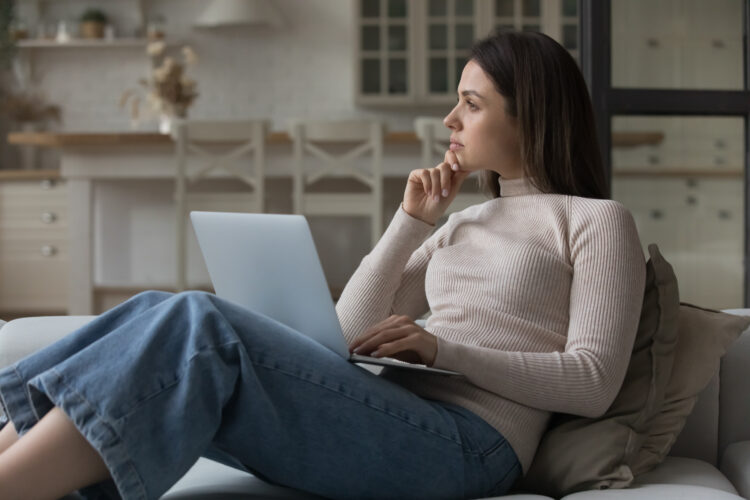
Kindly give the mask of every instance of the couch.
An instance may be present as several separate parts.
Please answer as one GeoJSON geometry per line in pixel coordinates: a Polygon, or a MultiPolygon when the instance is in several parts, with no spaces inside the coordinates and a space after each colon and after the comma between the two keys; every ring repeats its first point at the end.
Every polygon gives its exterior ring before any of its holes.
{"type": "MultiPolygon", "coordinates": [[[[636,500],[713,500],[750,499],[750,386],[744,384],[750,379],[750,328],[729,349],[721,364],[721,370],[704,390],[668,458],[653,471],[637,477],[637,483],[629,488],[577,492],[566,496],[564,500],[636,500]]],[[[320,498],[293,490],[271,485],[245,472],[227,467],[202,457],[186,475],[169,490],[163,498],[171,500],[274,499],[307,499],[320,498]]],[[[93,316],[58,316],[17,319],[4,324],[0,320],[0,367],[6,366],[90,321],[93,316]]],[[[550,497],[517,492],[505,497],[515,500],[545,499],[550,497]]],[[[750,309],[734,309],[725,312],[750,316],[750,309]]]]}

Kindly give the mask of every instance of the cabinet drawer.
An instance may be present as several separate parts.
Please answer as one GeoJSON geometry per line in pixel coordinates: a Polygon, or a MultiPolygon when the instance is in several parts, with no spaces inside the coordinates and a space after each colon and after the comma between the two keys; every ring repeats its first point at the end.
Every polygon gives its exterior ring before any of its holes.
{"type": "MultiPolygon", "coordinates": [[[[56,238],[35,238],[13,239],[0,238],[0,261],[13,260],[22,260],[33,262],[62,261],[67,266],[68,256],[68,247],[67,239],[58,237],[56,238]]],[[[5,276],[0,274],[0,281],[5,280],[5,276]]]]}
{"type": "Polygon", "coordinates": [[[46,202],[62,205],[67,204],[67,190],[65,184],[59,181],[16,181],[0,182],[0,200],[7,201],[12,204],[21,201],[34,201],[40,203],[46,202]]]}
{"type": "Polygon", "coordinates": [[[0,232],[11,231],[15,231],[21,229],[26,229],[38,231],[57,230],[61,230],[66,231],[68,226],[67,215],[67,208],[54,208],[50,207],[44,208],[31,207],[24,209],[17,208],[10,210],[3,209],[0,215],[0,232]]]}
{"type": "Polygon", "coordinates": [[[67,192],[63,184],[50,184],[51,187],[43,187],[47,185],[39,182],[24,181],[22,182],[10,182],[0,183],[0,229],[21,227],[26,228],[67,227],[67,192]]]}

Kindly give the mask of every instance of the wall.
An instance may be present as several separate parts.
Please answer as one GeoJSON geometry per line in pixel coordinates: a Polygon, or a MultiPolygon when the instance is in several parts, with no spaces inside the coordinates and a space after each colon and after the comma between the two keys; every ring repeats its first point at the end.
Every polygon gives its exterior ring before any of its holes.
{"type": "MultiPolygon", "coordinates": [[[[200,58],[199,65],[189,70],[198,83],[200,95],[190,112],[192,119],[269,117],[275,129],[281,129],[292,117],[319,117],[342,118],[373,116],[385,118],[392,130],[411,130],[413,118],[419,114],[444,114],[449,110],[444,106],[420,109],[393,108],[385,110],[357,108],[354,104],[353,52],[356,48],[357,32],[354,21],[354,0],[272,0],[286,20],[283,27],[250,26],[213,29],[191,27],[207,0],[151,0],[146,4],[147,15],[163,15],[166,19],[168,37],[192,46],[200,58]]],[[[149,61],[141,47],[104,49],[35,49],[32,56],[39,80],[38,85],[52,101],[63,106],[65,130],[124,130],[130,127],[128,115],[116,107],[121,93],[129,88],[135,88],[137,80],[147,74],[149,61]]],[[[115,16],[117,32],[132,35],[134,2],[129,0],[99,3],[100,7],[115,16]]],[[[48,19],[75,19],[91,2],[67,1],[51,3],[46,9],[48,19]]],[[[156,124],[148,122],[143,128],[153,129],[156,124]]],[[[179,53],[179,46],[170,50],[179,53]]]]}

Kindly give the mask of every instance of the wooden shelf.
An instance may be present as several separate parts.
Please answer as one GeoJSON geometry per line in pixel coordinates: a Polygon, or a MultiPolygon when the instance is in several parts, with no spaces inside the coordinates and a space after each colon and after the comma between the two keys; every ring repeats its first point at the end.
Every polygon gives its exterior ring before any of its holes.
{"type": "Polygon", "coordinates": [[[4,170],[0,169],[0,181],[28,180],[60,179],[60,173],[58,169],[40,170],[4,170]]]}
{"type": "Polygon", "coordinates": [[[140,46],[145,47],[150,41],[145,38],[117,38],[111,41],[104,39],[86,39],[74,38],[67,42],[58,42],[54,40],[30,39],[18,40],[17,45],[20,49],[29,48],[90,48],[135,47],[140,46]]]}
{"type": "Polygon", "coordinates": [[[664,139],[664,132],[612,132],[612,147],[634,147],[644,145],[653,145],[660,144],[664,139]]]}
{"type": "Polygon", "coordinates": [[[743,178],[744,174],[743,170],[726,170],[702,169],[698,170],[684,169],[666,169],[662,168],[658,169],[651,168],[633,169],[613,169],[613,177],[651,177],[674,178],[696,177],[709,178],[743,178]]]}

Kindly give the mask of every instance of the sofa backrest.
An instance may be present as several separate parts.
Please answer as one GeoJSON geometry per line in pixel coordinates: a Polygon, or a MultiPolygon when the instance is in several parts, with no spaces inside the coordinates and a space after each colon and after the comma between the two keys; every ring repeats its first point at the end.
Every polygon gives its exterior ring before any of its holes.
{"type": "Polygon", "coordinates": [[[720,417],[718,438],[719,442],[718,453],[721,458],[726,447],[731,443],[750,440],[750,391],[748,387],[748,379],[750,379],[750,331],[745,331],[742,335],[731,347],[723,359],[720,373],[721,381],[721,388],[719,406],[719,413],[720,417]]]}
{"type": "Polygon", "coordinates": [[[701,459],[717,466],[720,417],[719,403],[720,383],[720,375],[716,374],[709,384],[701,393],[683,428],[670,452],[670,455],[684,457],[701,459]]]}

